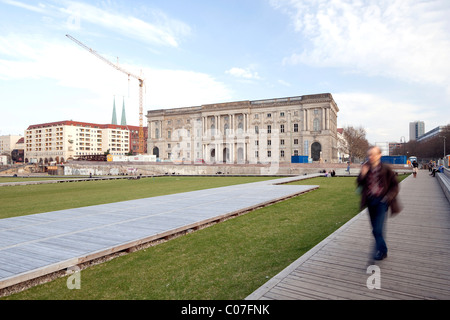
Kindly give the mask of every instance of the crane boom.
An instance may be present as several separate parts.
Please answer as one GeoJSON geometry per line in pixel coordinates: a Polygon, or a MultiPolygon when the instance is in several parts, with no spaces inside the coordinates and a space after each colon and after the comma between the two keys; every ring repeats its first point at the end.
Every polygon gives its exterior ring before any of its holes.
{"type": "Polygon", "coordinates": [[[143,155],[144,151],[144,143],[143,120],[143,99],[144,79],[140,76],[134,74],[126,70],[118,65],[113,63],[99,54],[94,50],[68,34],[66,34],[66,38],[67,37],[82,47],[87,50],[101,60],[117,70],[127,75],[138,80],[139,82],[139,144],[138,153],[143,155]]]}

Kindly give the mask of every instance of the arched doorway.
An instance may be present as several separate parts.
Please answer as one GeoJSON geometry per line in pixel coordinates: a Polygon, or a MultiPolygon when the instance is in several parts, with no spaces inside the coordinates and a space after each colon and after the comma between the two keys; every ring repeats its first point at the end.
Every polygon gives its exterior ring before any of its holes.
{"type": "Polygon", "coordinates": [[[228,163],[230,160],[230,153],[228,148],[224,148],[223,151],[223,161],[224,163],[228,163]]]}
{"type": "Polygon", "coordinates": [[[211,149],[210,156],[210,160],[212,163],[215,162],[215,149],[211,149]]]}
{"type": "Polygon", "coordinates": [[[154,155],[158,158],[159,158],[159,148],[158,147],[154,147],[152,153],[154,155]]]}
{"type": "Polygon", "coordinates": [[[237,151],[237,159],[238,163],[243,163],[244,161],[244,151],[242,147],[239,147],[237,151]]]}
{"type": "Polygon", "coordinates": [[[320,159],[320,155],[322,150],[321,149],[321,144],[318,142],[314,142],[311,146],[311,156],[313,161],[319,161],[320,159]]]}

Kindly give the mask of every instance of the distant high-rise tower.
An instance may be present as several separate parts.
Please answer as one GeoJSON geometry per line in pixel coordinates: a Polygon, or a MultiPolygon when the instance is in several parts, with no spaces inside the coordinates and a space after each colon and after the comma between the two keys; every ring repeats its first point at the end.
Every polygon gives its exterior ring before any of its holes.
{"type": "Polygon", "coordinates": [[[111,124],[117,125],[116,109],[115,102],[115,97],[114,95],[113,108],[113,112],[111,124]]]}
{"type": "Polygon", "coordinates": [[[125,125],[127,125],[126,120],[125,106],[125,102],[123,97],[123,105],[122,112],[121,121],[121,125],[127,126],[125,125]]]}
{"type": "Polygon", "coordinates": [[[410,122],[409,127],[409,137],[410,141],[415,140],[421,136],[424,135],[425,131],[425,125],[423,121],[416,121],[414,122],[410,122]]]}

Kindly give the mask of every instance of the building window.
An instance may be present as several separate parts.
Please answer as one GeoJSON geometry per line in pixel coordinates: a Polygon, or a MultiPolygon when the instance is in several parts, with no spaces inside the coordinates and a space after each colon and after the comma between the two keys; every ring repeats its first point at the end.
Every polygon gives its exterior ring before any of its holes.
{"type": "Polygon", "coordinates": [[[267,128],[267,133],[271,133],[271,125],[268,125],[267,128]]]}
{"type": "Polygon", "coordinates": [[[294,132],[298,132],[298,125],[296,122],[294,125],[294,132]]]}
{"type": "Polygon", "coordinates": [[[270,146],[271,146],[271,140],[267,140],[267,145],[270,146]]]}
{"type": "Polygon", "coordinates": [[[281,139],[280,141],[280,145],[284,145],[285,143],[284,139],[281,139]]]}
{"type": "Polygon", "coordinates": [[[284,150],[281,150],[280,156],[283,158],[285,157],[285,153],[284,150]]]}
{"type": "Polygon", "coordinates": [[[243,123],[241,122],[239,122],[238,127],[238,133],[242,133],[243,131],[243,123]]]}
{"type": "Polygon", "coordinates": [[[255,126],[255,133],[258,134],[259,134],[259,127],[257,126],[255,126]]]}
{"type": "Polygon", "coordinates": [[[284,112],[280,112],[280,117],[284,117],[285,115],[285,113],[284,112]]]}
{"type": "Polygon", "coordinates": [[[298,156],[299,154],[298,155],[298,150],[294,150],[294,156],[298,156]]]}
{"type": "Polygon", "coordinates": [[[281,133],[284,133],[285,131],[284,124],[282,124],[281,126],[280,124],[280,129],[281,133]]]}
{"type": "Polygon", "coordinates": [[[320,131],[320,122],[318,118],[315,118],[313,122],[313,131],[320,131]]]}
{"type": "Polygon", "coordinates": [[[268,113],[267,116],[267,118],[271,118],[272,114],[270,113],[268,113]]]}
{"type": "Polygon", "coordinates": [[[270,158],[271,156],[271,150],[268,150],[267,153],[267,157],[270,158]]]}
{"type": "Polygon", "coordinates": [[[294,139],[294,145],[298,145],[298,139],[294,139]]]}

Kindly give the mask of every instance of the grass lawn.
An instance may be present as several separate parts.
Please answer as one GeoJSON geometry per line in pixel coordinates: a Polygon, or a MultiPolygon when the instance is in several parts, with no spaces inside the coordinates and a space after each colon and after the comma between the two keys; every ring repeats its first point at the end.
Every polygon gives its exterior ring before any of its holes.
{"type": "MultiPolygon", "coordinates": [[[[219,224],[113,260],[81,271],[81,290],[68,290],[66,284],[67,278],[61,278],[3,299],[184,299],[188,300],[203,299],[243,299],[342,225],[359,212],[359,197],[355,192],[355,177],[340,177],[338,178],[315,178],[294,184],[319,184],[320,188],[308,193],[246,214],[219,224]]],[[[205,185],[214,183],[203,177],[205,185]]],[[[171,184],[176,184],[178,180],[172,180],[171,184]]]]}
{"type": "Polygon", "coordinates": [[[128,179],[62,183],[50,184],[0,187],[0,197],[1,201],[0,212],[0,219],[5,218],[24,215],[73,208],[143,198],[225,186],[273,179],[268,177],[188,177],[167,176],[167,177],[144,178],[137,180],[128,180],[128,179]]]}

